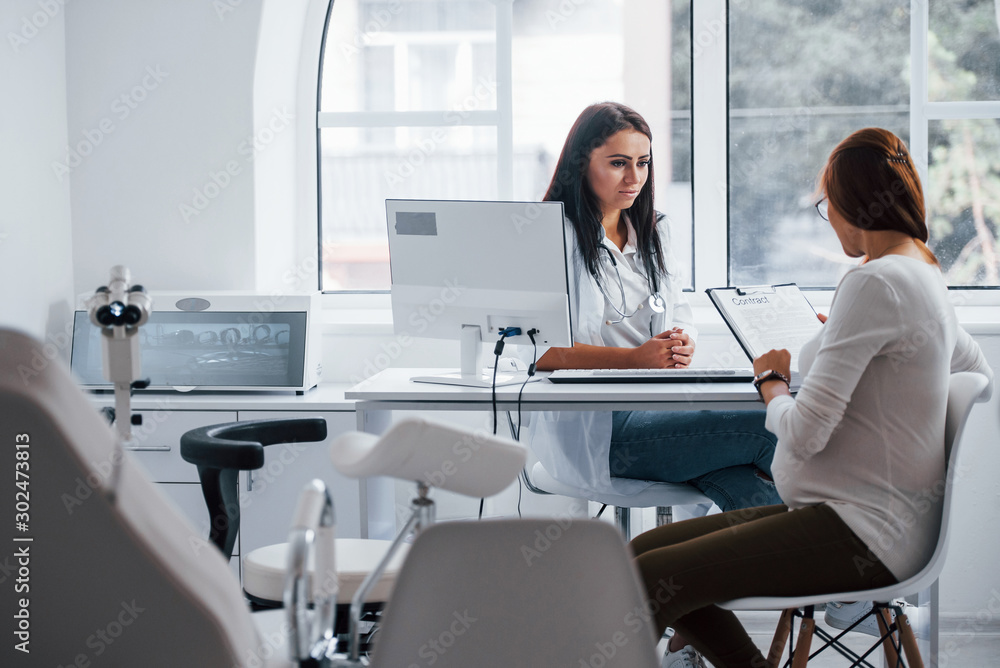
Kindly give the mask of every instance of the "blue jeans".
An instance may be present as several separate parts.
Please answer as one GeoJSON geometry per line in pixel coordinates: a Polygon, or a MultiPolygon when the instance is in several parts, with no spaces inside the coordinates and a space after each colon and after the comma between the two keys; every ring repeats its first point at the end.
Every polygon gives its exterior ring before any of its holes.
{"type": "Polygon", "coordinates": [[[711,499],[724,511],[782,503],[771,479],[771,466],[777,438],[764,428],[765,411],[614,411],[610,461],[611,477],[678,483],[685,482],[695,487],[711,499]]]}

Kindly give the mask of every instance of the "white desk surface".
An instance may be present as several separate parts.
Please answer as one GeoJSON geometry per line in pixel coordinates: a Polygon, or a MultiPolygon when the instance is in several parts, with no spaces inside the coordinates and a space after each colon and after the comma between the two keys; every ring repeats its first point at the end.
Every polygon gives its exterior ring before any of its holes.
{"type": "MultiPolygon", "coordinates": [[[[696,382],[692,383],[634,383],[554,384],[545,379],[528,383],[523,392],[521,402],[523,410],[613,410],[617,409],[672,410],[721,408],[763,409],[756,392],[749,382],[723,383],[696,382]]],[[[410,381],[411,376],[439,374],[444,369],[392,368],[382,371],[346,391],[345,398],[357,401],[358,410],[386,410],[396,408],[458,410],[481,410],[491,404],[491,390],[410,381]]],[[[497,402],[506,410],[516,407],[520,384],[496,388],[497,402]]]]}

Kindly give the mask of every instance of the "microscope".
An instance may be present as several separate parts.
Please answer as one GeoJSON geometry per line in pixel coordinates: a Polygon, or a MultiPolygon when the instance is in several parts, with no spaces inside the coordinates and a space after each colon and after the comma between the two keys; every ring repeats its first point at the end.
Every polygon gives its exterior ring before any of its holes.
{"type": "Polygon", "coordinates": [[[115,397],[114,409],[106,411],[117,431],[119,444],[131,442],[133,420],[130,406],[131,390],[148,386],[149,380],[136,380],[141,371],[138,328],[148,320],[152,302],[141,285],[130,285],[130,272],[125,266],[118,265],[111,268],[109,285],[98,288],[86,304],[91,322],[101,329],[102,338],[103,376],[113,384],[115,397]]]}

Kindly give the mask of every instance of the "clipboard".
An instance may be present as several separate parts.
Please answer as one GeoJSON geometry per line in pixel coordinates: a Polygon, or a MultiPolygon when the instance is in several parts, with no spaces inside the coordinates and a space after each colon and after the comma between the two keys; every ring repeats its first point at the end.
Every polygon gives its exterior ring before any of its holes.
{"type": "Polygon", "coordinates": [[[798,357],[802,346],[818,334],[822,326],[813,307],[794,283],[773,285],[717,288],[710,288],[705,291],[746,354],[752,360],[771,349],[788,349],[791,354],[791,369],[794,376],[798,376],[798,357]]]}

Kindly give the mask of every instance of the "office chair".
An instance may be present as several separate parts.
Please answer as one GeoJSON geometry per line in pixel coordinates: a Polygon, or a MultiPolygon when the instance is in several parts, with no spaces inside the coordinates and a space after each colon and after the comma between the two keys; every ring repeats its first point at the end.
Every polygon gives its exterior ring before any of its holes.
{"type": "MultiPolygon", "coordinates": [[[[210,539],[227,560],[231,558],[240,525],[240,507],[237,483],[239,472],[260,469],[264,464],[264,447],[275,444],[324,441],[327,436],[326,422],[321,418],[281,418],[219,424],[190,430],[181,436],[181,455],[187,461],[196,465],[211,520],[210,539]]],[[[289,543],[280,543],[255,549],[243,557],[243,592],[254,609],[282,608],[289,551],[289,543]]],[[[386,540],[339,538],[334,542],[339,579],[338,608],[338,634],[346,633],[349,605],[356,590],[382,560],[393,542],[386,540]]],[[[384,570],[365,612],[372,620],[391,592],[395,576],[405,555],[405,546],[384,570]]]]}
{"type": "MultiPolygon", "coordinates": [[[[7,574],[1,599],[13,622],[14,638],[0,649],[1,665],[30,665],[199,666],[234,666],[263,665],[261,647],[271,647],[258,629],[225,560],[214,550],[201,548],[205,541],[118,443],[115,435],[58,359],[48,359],[44,344],[12,330],[0,329],[0,433],[12,482],[24,482],[24,506],[18,509],[13,488],[0,502],[8,518],[25,513],[3,549],[2,563],[15,574],[7,574]],[[15,594],[16,577],[27,587],[15,594]],[[23,642],[27,655],[14,647],[23,642]]],[[[292,665],[276,661],[267,665],[292,665]]]]}
{"type": "Polygon", "coordinates": [[[398,577],[393,595],[383,614],[382,629],[372,657],[372,668],[395,668],[417,664],[446,668],[479,668],[600,666],[630,668],[654,668],[658,662],[644,594],[621,534],[607,523],[586,519],[565,522],[543,519],[443,523],[429,528],[416,539],[398,577]]]}
{"type": "Polygon", "coordinates": [[[571,486],[555,480],[544,468],[540,462],[536,462],[529,474],[526,468],[522,473],[527,488],[535,494],[554,494],[601,503],[604,507],[611,506],[615,507],[615,524],[626,539],[631,539],[630,508],[657,507],[657,527],[672,521],[672,506],[711,503],[711,500],[694,487],[684,483],[673,483],[655,482],[636,494],[626,495],[611,493],[596,493],[571,486]]]}
{"type": "MultiPolygon", "coordinates": [[[[597,515],[598,519],[609,505],[615,508],[615,524],[627,541],[631,536],[630,508],[657,508],[656,525],[660,526],[671,522],[673,518],[672,506],[679,505],[712,504],[711,500],[694,487],[684,483],[671,483],[655,482],[638,494],[628,495],[609,493],[599,494],[557,481],[546,471],[539,461],[533,465],[530,475],[526,467],[520,475],[526,487],[530,492],[541,495],[558,495],[601,503],[602,507],[597,515]]],[[[507,414],[508,425],[513,438],[521,429],[515,425],[510,410],[507,414]]]]}
{"type": "Polygon", "coordinates": [[[937,580],[943,568],[949,545],[952,503],[961,435],[973,404],[983,396],[989,383],[985,376],[974,373],[956,373],[950,378],[945,431],[945,454],[947,465],[940,531],[935,549],[929,561],[918,573],[902,582],[878,589],[852,592],[832,592],[822,595],[795,597],[752,597],[721,603],[720,607],[732,610],[783,610],[767,659],[769,668],[776,668],[781,665],[802,668],[815,656],[828,647],[832,647],[857,665],[871,666],[862,659],[882,646],[888,666],[908,665],[912,668],[924,668],[912,627],[901,608],[891,601],[931,588],[931,626],[930,630],[932,665],[936,665],[937,645],[937,580]],[[850,629],[835,636],[816,626],[813,619],[816,606],[830,600],[863,601],[871,600],[875,602],[872,612],[883,635],[864,655],[860,655],[838,642],[850,629]],[[801,619],[797,648],[792,644],[789,648],[789,659],[781,663],[796,617],[801,619]],[[825,642],[818,650],[810,654],[811,644],[814,634],[825,642]]]}

